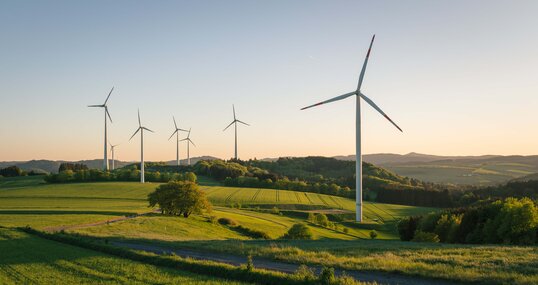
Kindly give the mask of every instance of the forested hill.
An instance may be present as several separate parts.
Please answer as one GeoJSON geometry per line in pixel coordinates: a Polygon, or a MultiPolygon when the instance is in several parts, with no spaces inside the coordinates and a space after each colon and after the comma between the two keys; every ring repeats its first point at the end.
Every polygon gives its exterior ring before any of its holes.
{"type": "MultiPolygon", "coordinates": [[[[281,176],[285,176],[291,179],[297,179],[306,181],[321,182],[328,180],[332,181],[342,186],[347,186],[351,188],[355,188],[355,161],[345,161],[327,157],[312,157],[296,157],[280,158],[274,161],[265,161],[251,160],[247,162],[248,165],[264,169],[281,176]]],[[[419,181],[400,176],[387,170],[363,161],[363,178],[365,182],[365,189],[372,183],[390,184],[396,186],[402,186],[409,187],[418,186],[423,184],[419,181]]]]}

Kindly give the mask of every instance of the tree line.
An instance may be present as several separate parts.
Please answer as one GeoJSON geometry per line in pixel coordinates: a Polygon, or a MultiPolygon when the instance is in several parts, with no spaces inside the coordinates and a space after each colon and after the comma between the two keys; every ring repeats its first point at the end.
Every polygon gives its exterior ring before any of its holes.
{"type": "Polygon", "coordinates": [[[492,201],[484,201],[472,206],[452,209],[440,212],[431,213],[426,215],[409,217],[401,220],[398,225],[400,239],[406,241],[420,241],[454,243],[485,244],[538,244],[538,203],[528,198],[515,198],[511,197],[502,200],[492,201]]]}

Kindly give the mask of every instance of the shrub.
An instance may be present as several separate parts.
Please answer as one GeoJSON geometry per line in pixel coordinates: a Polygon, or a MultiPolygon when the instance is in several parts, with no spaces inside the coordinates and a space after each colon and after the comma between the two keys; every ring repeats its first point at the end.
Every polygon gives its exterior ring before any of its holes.
{"type": "Polygon", "coordinates": [[[330,285],[335,283],[336,279],[334,273],[334,268],[330,267],[323,267],[319,277],[319,282],[324,285],[330,285]]]}
{"type": "Polygon", "coordinates": [[[419,230],[417,230],[414,235],[414,238],[410,241],[417,242],[431,242],[438,243],[440,240],[437,234],[428,232],[424,232],[419,230]]]}
{"type": "Polygon", "coordinates": [[[378,235],[376,231],[375,230],[371,230],[373,231],[370,231],[369,235],[371,239],[373,239],[377,238],[378,235]]]}
{"type": "Polygon", "coordinates": [[[253,259],[252,261],[252,256],[250,255],[248,255],[247,258],[246,271],[248,272],[252,272],[254,268],[253,259]]]}
{"type": "Polygon", "coordinates": [[[347,234],[349,233],[349,229],[345,227],[344,227],[343,231],[346,235],[347,234]]]}
{"type": "Polygon", "coordinates": [[[213,224],[217,224],[218,220],[217,222],[217,217],[215,216],[209,216],[207,219],[207,221],[213,224]]]}
{"type": "Polygon", "coordinates": [[[268,240],[272,238],[267,234],[267,233],[260,230],[252,229],[239,225],[234,229],[245,235],[256,239],[264,239],[268,240]]]}
{"type": "Polygon", "coordinates": [[[224,217],[218,219],[218,223],[222,225],[235,226],[239,224],[234,220],[230,218],[224,217]]]}
{"type": "Polygon", "coordinates": [[[271,213],[276,214],[280,214],[279,208],[275,206],[274,206],[271,211],[271,213]]]}
{"type": "Polygon", "coordinates": [[[306,281],[310,283],[312,283],[315,281],[316,277],[313,270],[311,269],[307,266],[303,264],[301,265],[300,265],[294,274],[298,279],[306,281]]]}
{"type": "Polygon", "coordinates": [[[310,240],[314,237],[309,227],[302,223],[296,223],[298,224],[294,224],[282,238],[285,239],[291,239],[300,240],[298,239],[306,240],[310,240]]]}

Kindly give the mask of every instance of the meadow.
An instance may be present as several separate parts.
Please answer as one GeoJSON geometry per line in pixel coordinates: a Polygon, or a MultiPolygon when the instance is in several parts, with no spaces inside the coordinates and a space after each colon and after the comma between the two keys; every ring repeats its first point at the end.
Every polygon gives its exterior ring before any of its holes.
{"type": "Polygon", "coordinates": [[[438,183],[463,184],[476,185],[492,185],[506,182],[510,180],[530,174],[538,172],[538,168],[536,165],[523,163],[499,161],[482,161],[478,162],[457,160],[458,161],[446,160],[430,162],[414,162],[386,164],[382,164],[383,167],[396,173],[403,176],[413,177],[420,180],[438,183]]]}
{"type": "MultiPolygon", "coordinates": [[[[429,212],[436,209],[365,202],[364,206],[367,222],[359,225],[348,221],[334,221],[338,230],[325,228],[306,221],[307,212],[350,213],[354,204],[353,200],[327,195],[279,190],[225,187],[205,185],[201,186],[215,206],[210,214],[192,216],[188,219],[164,216],[154,213],[121,221],[66,229],[66,233],[81,234],[100,239],[159,245],[168,248],[188,248],[208,252],[222,252],[243,256],[250,255],[297,264],[326,265],[341,269],[400,274],[420,278],[489,284],[530,284],[538,282],[538,249],[534,247],[454,245],[404,242],[397,241],[396,223],[400,217],[429,212]],[[314,241],[295,241],[277,240],[296,222],[307,222],[314,235],[314,241]],[[209,221],[211,216],[215,219],[228,218],[247,228],[260,229],[268,233],[273,240],[254,240],[232,227],[209,221]],[[369,233],[373,228],[379,233],[377,240],[369,240],[369,233]],[[280,211],[273,211],[273,206],[278,206],[280,211]]],[[[17,227],[29,225],[40,230],[52,227],[86,224],[151,211],[147,206],[146,196],[159,184],[150,183],[118,182],[59,184],[43,184],[37,177],[0,180],[0,226],[17,227]]],[[[45,283],[65,273],[67,283],[120,283],[123,277],[132,274],[143,284],[157,273],[146,273],[152,270],[161,274],[159,283],[228,284],[224,281],[141,264],[52,242],[40,240],[21,232],[8,229],[1,229],[0,251],[9,253],[2,264],[1,283],[17,283],[25,277],[45,283]],[[29,254],[40,246],[46,250],[36,255],[29,254]],[[46,272],[39,277],[33,272],[46,272]],[[98,278],[109,278],[106,282],[98,278]]]]}
{"type": "Polygon", "coordinates": [[[195,274],[189,272],[159,267],[112,256],[81,248],[43,239],[12,229],[0,228],[0,284],[56,284],[60,283],[65,284],[209,284],[248,284],[195,274]]]}

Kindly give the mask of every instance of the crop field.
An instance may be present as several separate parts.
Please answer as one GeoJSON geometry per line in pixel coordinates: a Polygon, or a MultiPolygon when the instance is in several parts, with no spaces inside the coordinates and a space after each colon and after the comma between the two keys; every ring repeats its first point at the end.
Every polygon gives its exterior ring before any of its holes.
{"type": "Polygon", "coordinates": [[[515,178],[538,172],[538,168],[534,165],[519,163],[493,162],[487,163],[469,163],[446,161],[436,161],[438,162],[422,163],[392,164],[385,164],[384,167],[400,175],[416,178],[420,180],[441,183],[480,185],[489,185],[502,183],[515,178]]]}
{"type": "Polygon", "coordinates": [[[238,282],[231,282],[226,280],[199,275],[177,270],[162,268],[112,256],[35,237],[12,229],[0,228],[0,284],[118,284],[246,284],[238,282]]]}

